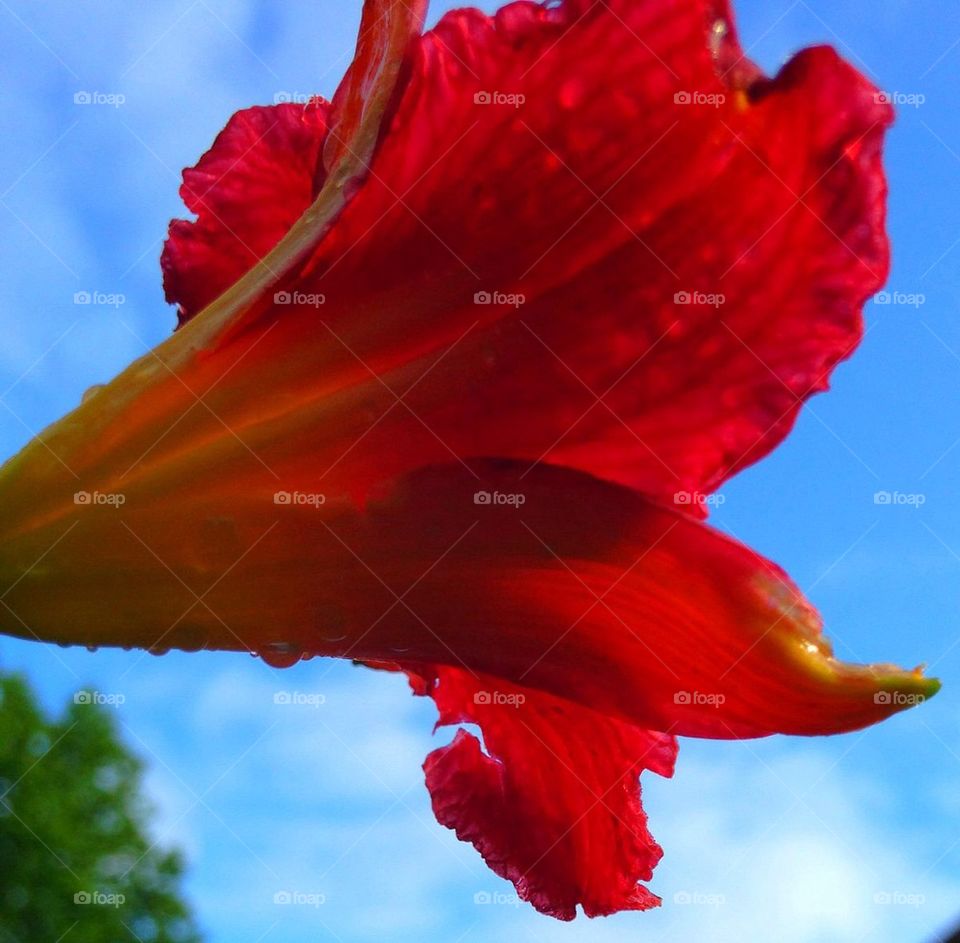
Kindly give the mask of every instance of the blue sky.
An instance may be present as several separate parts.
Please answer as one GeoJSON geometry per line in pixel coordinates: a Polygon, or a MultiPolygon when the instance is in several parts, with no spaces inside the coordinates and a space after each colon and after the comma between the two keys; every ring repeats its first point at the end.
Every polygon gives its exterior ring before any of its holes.
{"type": "MultiPolygon", "coordinates": [[[[830,739],[719,743],[683,741],[676,779],[645,781],[645,805],[666,855],[652,885],[666,900],[662,911],[564,926],[537,915],[486,869],[474,851],[435,823],[422,782],[421,761],[442,738],[432,738],[433,706],[411,697],[401,679],[316,660],[282,672],[242,655],[166,655],[68,650],[0,638],[0,667],[25,670],[52,710],[83,688],[125,696],[116,712],[129,745],[146,760],[158,841],[183,847],[191,868],[185,885],[209,939],[218,943],[404,939],[481,941],[499,933],[530,941],[745,939],[840,943],[925,941],[960,914],[960,609],[960,417],[960,327],[954,315],[960,293],[960,125],[960,9],[933,2],[749,0],[736,7],[743,43],[769,72],[805,44],[831,42],[887,91],[925,99],[902,107],[887,147],[894,267],[888,288],[901,303],[869,305],[867,337],[854,359],[836,371],[832,392],[814,400],[786,445],[727,485],[713,521],[785,566],[821,610],[840,656],[853,660],[926,661],[946,685],[937,699],[872,730],[830,739]],[[923,504],[877,505],[877,490],[922,496],[923,504]],[[277,692],[311,694],[314,704],[276,705],[277,692]],[[302,903],[273,903],[286,890],[302,903]]],[[[158,258],[167,221],[182,212],[177,192],[179,169],[196,161],[233,111],[278,94],[331,93],[351,54],[360,2],[220,2],[53,4],[0,1],[0,245],[0,451],[5,456],[170,332],[174,319],[161,294],[158,258]],[[121,107],[74,105],[77,91],[124,95],[121,107]],[[78,290],[124,296],[118,306],[73,304],[78,290]]]]}

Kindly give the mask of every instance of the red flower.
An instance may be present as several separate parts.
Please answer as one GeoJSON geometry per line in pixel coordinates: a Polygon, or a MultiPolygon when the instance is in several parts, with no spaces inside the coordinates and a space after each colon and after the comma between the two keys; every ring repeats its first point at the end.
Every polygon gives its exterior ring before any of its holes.
{"type": "Polygon", "coordinates": [[[711,0],[570,0],[547,7],[515,2],[491,18],[471,10],[453,12],[421,37],[422,3],[367,0],[356,58],[334,100],[253,108],[236,114],[198,165],[185,173],[182,194],[196,221],[174,221],[162,259],[167,297],[180,305],[181,330],[30,445],[1,471],[5,630],[64,642],[256,651],[278,666],[311,654],[334,655],[408,673],[416,691],[434,697],[442,724],[479,724],[485,744],[462,730],[424,766],[437,815],[541,911],[566,919],[658,904],[644,886],[662,853],[647,831],[637,780],[642,769],[671,775],[678,735],[725,738],[841,732],[873,723],[937,690],[918,670],[846,665],[834,660],[816,614],[781,569],[702,523],[704,496],[775,446],[861,336],[861,307],[887,275],[881,140],[891,112],[861,76],[825,47],[803,51],[770,80],[742,56],[724,3],[711,0]]]}

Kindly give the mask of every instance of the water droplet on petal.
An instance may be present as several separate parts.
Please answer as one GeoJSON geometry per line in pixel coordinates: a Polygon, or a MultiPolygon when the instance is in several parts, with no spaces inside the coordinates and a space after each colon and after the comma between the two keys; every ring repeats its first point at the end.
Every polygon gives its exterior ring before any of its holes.
{"type": "Polygon", "coordinates": [[[91,653],[96,653],[98,650],[98,646],[94,645],[87,645],[86,650],[91,653]]]}
{"type": "Polygon", "coordinates": [[[85,403],[99,393],[105,386],[105,384],[95,384],[90,387],[82,394],[81,403],[85,403]]]}
{"type": "Polygon", "coordinates": [[[721,46],[729,31],[729,25],[724,19],[717,19],[712,25],[709,36],[709,47],[712,55],[715,59],[719,57],[721,46]]]}
{"type": "Polygon", "coordinates": [[[570,109],[577,107],[582,101],[584,97],[584,85],[581,80],[574,78],[570,78],[561,85],[559,92],[559,101],[562,107],[570,109]]]}
{"type": "Polygon", "coordinates": [[[284,642],[272,642],[259,652],[260,658],[268,665],[275,668],[285,668],[290,667],[302,659],[304,652],[300,647],[284,642]]]}
{"type": "Polygon", "coordinates": [[[316,622],[318,626],[318,635],[327,642],[340,642],[345,640],[348,636],[345,614],[340,606],[332,603],[320,604],[316,612],[316,622]]]}

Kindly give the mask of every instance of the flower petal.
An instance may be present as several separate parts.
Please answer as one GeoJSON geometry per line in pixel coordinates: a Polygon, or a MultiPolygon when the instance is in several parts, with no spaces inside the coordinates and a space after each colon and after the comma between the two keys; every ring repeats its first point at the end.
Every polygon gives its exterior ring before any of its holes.
{"type": "Polygon", "coordinates": [[[403,659],[463,668],[547,692],[648,729],[716,738],[842,732],[874,723],[935,693],[937,682],[890,665],[852,666],[835,660],[814,610],[780,569],[722,533],[627,489],[572,470],[505,461],[480,461],[428,468],[406,477],[359,510],[349,495],[328,494],[314,503],[276,495],[269,480],[257,488],[221,479],[182,490],[148,477],[125,494],[121,513],[107,505],[76,504],[71,515],[0,540],[0,573],[9,574],[4,630],[64,642],[250,650],[269,656],[310,653],[377,661],[403,659]],[[9,560],[35,561],[42,556],[42,567],[11,566],[9,560]]]}
{"type": "Polygon", "coordinates": [[[307,105],[285,103],[269,107],[254,107],[236,113],[195,167],[185,170],[181,194],[188,209],[199,215],[196,221],[173,220],[161,260],[167,301],[178,304],[181,324],[210,303],[271,251],[313,201],[325,178],[321,157],[327,130],[330,105],[318,99],[307,105]]]}
{"type": "MultiPolygon", "coordinates": [[[[805,397],[824,388],[835,363],[852,352],[861,334],[861,305],[881,284],[887,269],[880,146],[891,112],[862,77],[825,47],[802,52],[770,81],[742,61],[727,20],[718,20],[713,3],[687,1],[511,4],[493,18],[468,10],[448,14],[415,51],[406,88],[364,183],[315,254],[300,287],[325,294],[324,322],[352,352],[393,386],[391,370],[418,357],[422,374],[439,354],[458,344],[405,401],[428,424],[433,440],[402,408],[371,432],[349,459],[399,454],[403,442],[420,461],[456,454],[497,454],[574,466],[666,499],[678,490],[708,491],[773,447],[788,432],[805,397]],[[444,395],[452,387],[466,390],[464,398],[444,395]]],[[[306,344],[318,312],[307,308],[288,330],[306,344]]]]}
{"type": "MultiPolygon", "coordinates": [[[[209,408],[178,422],[191,397],[170,377],[159,422],[173,429],[153,455],[210,464],[204,446],[239,429],[258,458],[284,480],[302,477],[304,468],[325,469],[330,487],[359,493],[426,463],[474,453],[553,461],[634,486],[662,500],[706,492],[774,446],[789,430],[805,397],[824,386],[832,366],[855,347],[861,332],[860,307],[887,269],[879,143],[890,112],[858,74],[825,48],[801,53],[774,80],[764,80],[740,55],[733,32],[716,33],[725,11],[694,1],[615,3],[513,4],[492,19],[470,10],[451,14],[412,48],[397,82],[402,96],[381,112],[389,119],[363,184],[344,188],[317,252],[308,238],[300,246],[310,257],[280,280],[287,305],[262,292],[230,320],[215,312],[181,347],[202,350],[209,376],[190,378],[209,408]],[[473,102],[478,90],[526,97],[522,107],[473,102]],[[716,104],[676,103],[673,97],[694,92],[716,104]],[[236,342],[270,334],[254,353],[236,342]]],[[[102,399],[104,426],[138,429],[102,399]]],[[[156,439],[146,429],[129,447],[131,463],[156,439]]],[[[240,450],[248,469],[220,468],[222,474],[257,473],[257,460],[240,450]]],[[[171,350],[158,352],[176,371],[183,361],[171,350]]]]}
{"type": "Polygon", "coordinates": [[[238,112],[197,167],[186,171],[182,194],[189,209],[201,213],[197,224],[174,220],[163,260],[168,300],[179,301],[181,325],[216,299],[220,307],[206,316],[204,328],[194,332],[192,343],[212,344],[213,340],[240,329],[243,317],[277,301],[276,287],[293,274],[341,211],[352,190],[366,173],[388,109],[402,87],[401,75],[413,37],[420,35],[427,0],[365,0],[355,56],[330,106],[316,99],[304,108],[283,105],[238,112]]]}
{"type": "Polygon", "coordinates": [[[399,483],[388,497],[371,503],[366,512],[369,530],[336,532],[403,601],[380,622],[375,587],[367,579],[371,633],[349,644],[358,657],[390,659],[399,639],[408,659],[443,663],[555,694],[646,728],[682,735],[727,738],[764,736],[772,733],[821,734],[857,729],[921,701],[939,688],[937,681],[889,665],[855,666],[835,660],[817,613],[780,568],[720,532],[623,488],[567,469],[502,462],[470,462],[481,484],[459,465],[426,469],[399,483]]]}
{"type": "Polygon", "coordinates": [[[637,881],[649,881],[662,852],[647,829],[638,778],[644,769],[670,778],[677,752],[676,738],[612,719],[561,698],[455,668],[405,665],[416,693],[432,696],[440,713],[438,726],[472,723],[482,728],[483,742],[461,728],[450,745],[435,750],[425,761],[426,780],[438,820],[475,845],[493,871],[514,883],[521,898],[533,904],[540,911],[565,920],[573,919],[579,903],[589,917],[630,909],[645,911],[661,901],[637,881]]]}

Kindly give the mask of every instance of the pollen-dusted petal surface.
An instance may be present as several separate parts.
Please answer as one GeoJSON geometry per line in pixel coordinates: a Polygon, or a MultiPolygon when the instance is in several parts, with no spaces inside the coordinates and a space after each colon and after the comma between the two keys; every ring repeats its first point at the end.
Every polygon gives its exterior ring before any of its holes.
{"type": "Polygon", "coordinates": [[[677,750],[676,738],[613,719],[560,698],[460,669],[441,666],[405,666],[416,692],[432,696],[440,712],[438,726],[472,723],[482,728],[483,744],[473,735],[459,729],[452,743],[431,753],[423,765],[437,820],[474,845],[495,872],[514,883],[520,897],[547,914],[569,921],[580,904],[588,916],[600,916],[627,909],[644,910],[659,904],[661,900],[637,882],[648,881],[663,853],[649,832],[641,802],[639,776],[644,769],[671,777],[677,750]]]}
{"type": "Polygon", "coordinates": [[[167,301],[178,304],[181,324],[209,304],[268,253],[311,203],[324,178],[320,157],[327,132],[328,104],[317,99],[307,104],[284,103],[272,106],[257,106],[237,112],[194,168],[185,169],[180,193],[188,209],[198,215],[195,221],[173,220],[161,259],[167,301]]]}

